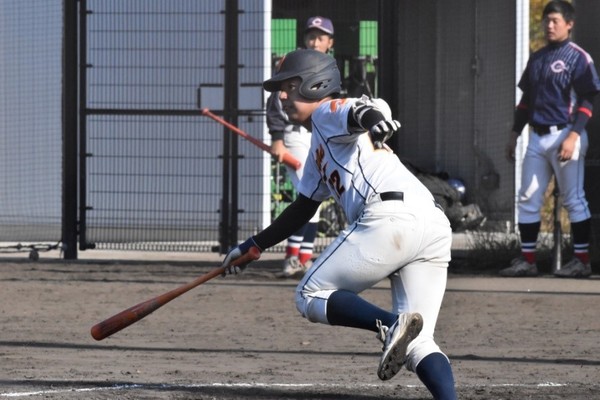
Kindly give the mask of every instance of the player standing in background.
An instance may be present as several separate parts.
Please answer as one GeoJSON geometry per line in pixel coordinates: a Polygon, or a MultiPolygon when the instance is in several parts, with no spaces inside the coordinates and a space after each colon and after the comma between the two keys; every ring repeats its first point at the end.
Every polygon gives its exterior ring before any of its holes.
{"type": "MultiPolygon", "coordinates": [[[[272,149],[281,161],[284,153],[289,152],[303,164],[301,168],[296,170],[286,166],[287,174],[296,190],[304,169],[304,162],[307,157],[310,144],[311,133],[301,125],[290,122],[282,107],[278,93],[272,93],[267,100],[267,125],[272,136],[272,149]]],[[[289,237],[287,243],[283,271],[284,277],[301,277],[312,263],[314,243],[317,233],[319,217],[318,210],[308,223],[300,228],[289,237]]],[[[330,19],[318,16],[308,18],[304,34],[304,44],[306,48],[328,53],[332,50],[334,42],[333,36],[334,28],[330,19]]]]}
{"type": "MultiPolygon", "coordinates": [[[[434,331],[445,291],[452,236],[449,221],[428,190],[401,162],[384,142],[400,127],[399,123],[383,113],[376,103],[366,97],[338,99],[341,89],[340,75],[335,59],[316,51],[308,49],[289,52],[281,62],[275,75],[263,84],[266,91],[278,92],[284,109],[291,120],[301,124],[312,133],[310,150],[298,189],[298,196],[271,225],[233,249],[226,256],[223,265],[227,265],[254,247],[262,251],[277,244],[309,220],[324,200],[333,197],[343,209],[348,221],[348,227],[322,252],[297,286],[296,307],[308,321],[374,331],[383,343],[383,350],[378,369],[378,377],[383,380],[391,379],[404,365],[416,374],[436,399],[456,399],[453,374],[449,360],[434,341],[434,331]],[[385,310],[363,299],[358,294],[387,278],[391,282],[392,312],[385,310]]],[[[230,267],[229,273],[237,272],[238,267],[230,267]]]]}
{"type": "Polygon", "coordinates": [[[587,277],[591,275],[589,248],[591,215],[584,191],[584,179],[585,157],[588,146],[588,138],[585,127],[592,114],[594,96],[600,91],[600,82],[592,59],[585,51],[570,40],[570,34],[574,24],[575,10],[568,1],[550,1],[543,10],[543,21],[547,45],[531,56],[518,86],[524,92],[515,112],[514,123],[507,149],[507,156],[514,161],[517,138],[527,122],[532,129],[522,168],[521,186],[518,197],[518,224],[521,242],[522,256],[512,261],[511,266],[500,271],[500,275],[513,277],[538,275],[535,255],[545,192],[553,173],[556,177],[557,183],[570,219],[574,253],[574,258],[554,273],[559,277],[587,277]]]}

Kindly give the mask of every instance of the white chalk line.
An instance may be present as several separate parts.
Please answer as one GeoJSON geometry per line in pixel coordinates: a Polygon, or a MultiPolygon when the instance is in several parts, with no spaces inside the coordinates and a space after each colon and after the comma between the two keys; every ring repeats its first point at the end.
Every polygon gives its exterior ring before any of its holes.
{"type": "MultiPolygon", "coordinates": [[[[158,389],[165,390],[199,388],[289,388],[293,389],[298,388],[316,387],[321,388],[336,388],[336,387],[361,389],[362,388],[373,388],[382,386],[377,384],[356,384],[352,385],[342,384],[330,384],[308,383],[304,384],[270,383],[211,383],[209,384],[184,384],[180,385],[172,384],[137,384],[123,385],[105,386],[82,388],[74,388],[54,389],[22,392],[0,393],[0,397],[29,397],[53,394],[85,392],[117,391],[120,390],[143,389],[158,389]]],[[[479,388],[510,387],[558,387],[569,386],[565,384],[551,382],[544,382],[535,384],[511,384],[513,383],[501,384],[471,385],[461,385],[457,388],[479,388]]],[[[402,385],[407,388],[417,388],[422,386],[416,385],[402,385]]]]}

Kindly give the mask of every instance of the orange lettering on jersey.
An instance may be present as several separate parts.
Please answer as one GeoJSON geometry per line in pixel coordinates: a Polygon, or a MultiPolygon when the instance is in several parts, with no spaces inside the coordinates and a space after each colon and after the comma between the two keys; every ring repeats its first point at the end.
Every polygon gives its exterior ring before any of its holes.
{"type": "Polygon", "coordinates": [[[320,171],[321,171],[322,167],[322,163],[324,158],[325,152],[321,144],[319,146],[316,151],[315,157],[317,166],[320,171]]]}
{"type": "Polygon", "coordinates": [[[328,163],[324,161],[325,155],[325,151],[322,145],[319,145],[316,151],[315,157],[318,170],[319,170],[322,181],[327,184],[332,190],[333,194],[339,198],[345,190],[345,188],[342,184],[340,175],[338,170],[334,169],[332,173],[328,175],[327,169],[328,167],[328,163]]]}
{"type": "Polygon", "coordinates": [[[323,182],[327,182],[326,175],[326,171],[327,165],[323,163],[325,152],[321,144],[319,147],[317,148],[315,156],[317,167],[321,176],[321,178],[323,182]]]}
{"type": "Polygon", "coordinates": [[[334,170],[331,174],[329,178],[329,181],[330,187],[334,188],[336,196],[339,198],[343,193],[345,191],[345,187],[343,186],[341,182],[341,178],[339,173],[338,170],[334,170]]]}
{"type": "Polygon", "coordinates": [[[334,113],[338,110],[338,107],[340,107],[348,100],[346,99],[336,99],[330,101],[330,110],[333,114],[334,113]]]}

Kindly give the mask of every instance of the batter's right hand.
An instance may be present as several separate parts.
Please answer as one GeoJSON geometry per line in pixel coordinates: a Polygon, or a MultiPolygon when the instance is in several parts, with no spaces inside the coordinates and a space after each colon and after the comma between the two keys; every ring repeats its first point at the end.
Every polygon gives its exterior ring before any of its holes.
{"type": "Polygon", "coordinates": [[[250,248],[254,247],[260,250],[260,249],[256,244],[252,237],[247,240],[236,247],[235,247],[228,252],[223,262],[222,266],[226,268],[222,275],[224,276],[228,275],[241,273],[248,266],[249,262],[238,265],[232,265],[232,263],[250,250],[250,248]]]}

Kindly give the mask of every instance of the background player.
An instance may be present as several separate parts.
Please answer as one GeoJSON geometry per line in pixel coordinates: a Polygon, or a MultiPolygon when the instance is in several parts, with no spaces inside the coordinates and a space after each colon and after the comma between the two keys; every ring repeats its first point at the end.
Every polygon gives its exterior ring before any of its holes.
{"type": "Polygon", "coordinates": [[[560,277],[587,277],[591,275],[589,247],[591,213],[584,192],[584,179],[585,157],[588,146],[588,138],[585,127],[592,114],[594,96],[600,91],[600,82],[591,57],[582,49],[570,40],[570,33],[574,24],[575,12],[573,7],[568,1],[550,1],[543,10],[543,22],[547,45],[531,56],[518,86],[524,92],[515,112],[514,123],[507,149],[507,156],[514,161],[517,138],[527,122],[532,129],[522,168],[521,186],[518,197],[518,219],[521,242],[522,256],[512,261],[511,266],[500,271],[502,276],[534,276],[538,274],[535,255],[545,192],[553,173],[570,218],[574,252],[574,258],[554,273],[560,277]]]}
{"type": "MultiPolygon", "coordinates": [[[[272,136],[272,149],[279,158],[280,163],[285,152],[289,152],[297,159],[303,162],[301,169],[295,170],[286,166],[287,174],[296,190],[303,173],[304,164],[310,145],[311,132],[301,125],[290,121],[282,108],[277,91],[268,97],[267,104],[267,125],[272,136]]],[[[286,249],[286,254],[283,267],[283,275],[287,277],[302,276],[312,263],[314,243],[317,233],[319,217],[318,209],[308,223],[301,227],[288,238],[286,249]]],[[[330,19],[316,15],[307,20],[304,35],[304,46],[327,54],[332,50],[334,42],[333,36],[334,32],[333,24],[330,19]]]]}
{"type": "Polygon", "coordinates": [[[298,189],[299,195],[270,226],[230,251],[224,261],[224,266],[254,247],[264,250],[278,243],[311,218],[321,202],[332,196],[343,208],[349,224],[315,261],[298,285],[296,291],[296,307],[308,321],[357,328],[377,332],[384,345],[378,371],[379,379],[386,380],[392,378],[405,365],[418,376],[436,399],[456,399],[454,380],[450,362],[434,340],[434,330],[445,291],[452,236],[449,222],[444,213],[435,203],[432,195],[384,143],[401,124],[385,115],[367,98],[336,99],[341,89],[339,70],[334,59],[315,50],[297,50],[285,56],[273,78],[264,82],[264,89],[273,92],[279,90],[283,108],[290,118],[312,131],[311,147],[298,189]],[[363,299],[358,294],[386,278],[390,278],[393,310],[389,312],[363,299]]]}

